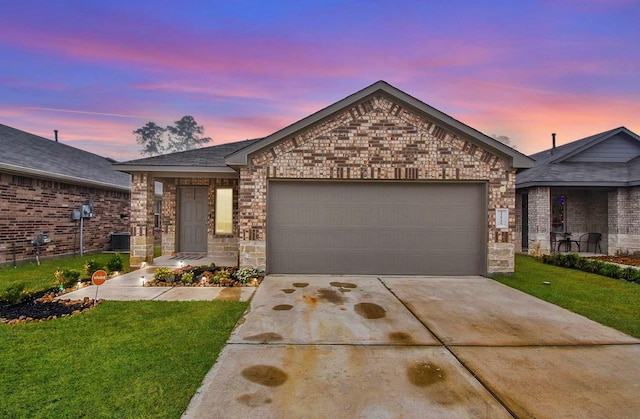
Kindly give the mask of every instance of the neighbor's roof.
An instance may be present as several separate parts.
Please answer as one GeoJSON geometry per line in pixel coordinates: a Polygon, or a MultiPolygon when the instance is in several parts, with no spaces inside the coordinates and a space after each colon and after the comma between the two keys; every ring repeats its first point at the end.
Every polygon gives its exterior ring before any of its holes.
{"type": "Polygon", "coordinates": [[[117,170],[130,173],[133,172],[163,172],[175,174],[182,172],[187,173],[191,175],[195,173],[215,173],[219,174],[226,173],[237,173],[225,164],[225,157],[233,153],[258,141],[257,139],[241,141],[200,148],[179,152],[128,161],[114,164],[113,167],[117,170]]]}
{"type": "Polygon", "coordinates": [[[301,130],[322,122],[336,114],[354,106],[372,96],[382,94],[410,109],[427,115],[428,118],[441,127],[476,143],[483,148],[487,148],[500,155],[509,159],[513,168],[528,168],[533,166],[533,162],[529,157],[498,141],[470,127],[442,112],[413,97],[383,81],[379,81],[299,121],[232,154],[226,160],[226,164],[234,166],[238,165],[243,166],[248,164],[249,156],[281,141],[301,130]]]}
{"type": "Polygon", "coordinates": [[[606,186],[615,187],[640,185],[640,137],[636,134],[624,127],[617,128],[534,154],[529,156],[536,161],[534,167],[517,174],[516,183],[517,188],[523,188],[537,186],[571,186],[575,187],[606,186]]]}
{"type": "Polygon", "coordinates": [[[130,176],[116,171],[111,167],[112,160],[97,155],[77,148],[4,125],[0,124],[0,144],[2,151],[0,155],[0,170],[22,176],[30,176],[62,182],[102,188],[124,190],[128,191],[130,187],[130,176]]]}

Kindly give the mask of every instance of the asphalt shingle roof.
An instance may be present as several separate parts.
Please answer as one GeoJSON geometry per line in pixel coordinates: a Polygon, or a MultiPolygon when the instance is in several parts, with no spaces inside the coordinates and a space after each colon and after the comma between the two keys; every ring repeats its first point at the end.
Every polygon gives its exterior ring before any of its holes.
{"type": "Polygon", "coordinates": [[[170,166],[193,167],[228,167],[225,163],[225,157],[241,149],[250,145],[259,140],[259,138],[200,148],[179,152],[161,155],[118,163],[119,168],[126,171],[126,166],[170,166]]]}
{"type": "Polygon", "coordinates": [[[0,124],[0,170],[5,170],[16,173],[44,178],[49,178],[73,184],[88,184],[94,186],[129,190],[130,186],[130,175],[113,170],[109,159],[97,155],[77,148],[4,125],[0,124]]]}
{"type": "Polygon", "coordinates": [[[529,156],[536,161],[534,167],[517,173],[516,184],[517,188],[536,186],[632,186],[640,185],[640,158],[635,158],[625,163],[621,162],[580,162],[564,161],[570,156],[577,152],[581,152],[593,146],[604,142],[621,132],[636,140],[638,136],[622,126],[608,131],[591,136],[560,146],[537,153],[529,156]]]}

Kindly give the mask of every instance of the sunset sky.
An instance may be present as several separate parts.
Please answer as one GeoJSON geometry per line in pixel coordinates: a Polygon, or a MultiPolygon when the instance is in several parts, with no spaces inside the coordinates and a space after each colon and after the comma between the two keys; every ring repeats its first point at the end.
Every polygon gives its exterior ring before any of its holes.
{"type": "Polygon", "coordinates": [[[61,142],[121,161],[141,157],[132,132],[150,120],[164,126],[191,114],[216,144],[268,135],[381,79],[487,135],[507,135],[521,153],[529,154],[550,147],[552,131],[557,133],[558,145],[623,125],[640,135],[640,0],[485,1],[471,0],[340,1],[336,0],[270,1],[169,1],[1,0],[0,11],[0,123],[50,138],[58,128],[61,142]]]}

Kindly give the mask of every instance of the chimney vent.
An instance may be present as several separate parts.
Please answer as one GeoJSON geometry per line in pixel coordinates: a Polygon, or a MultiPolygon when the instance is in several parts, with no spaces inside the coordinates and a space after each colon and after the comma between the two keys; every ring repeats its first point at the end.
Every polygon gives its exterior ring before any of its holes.
{"type": "Polygon", "coordinates": [[[552,133],[552,148],[555,149],[556,147],[556,133],[552,133]]]}
{"type": "Polygon", "coordinates": [[[57,129],[55,130],[54,131],[55,142],[58,142],[58,130],[57,129]]]}

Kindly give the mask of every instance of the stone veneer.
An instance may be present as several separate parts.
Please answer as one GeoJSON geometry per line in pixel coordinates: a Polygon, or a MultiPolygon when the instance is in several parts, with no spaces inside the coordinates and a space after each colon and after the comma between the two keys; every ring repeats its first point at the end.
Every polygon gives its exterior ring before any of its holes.
{"type": "Polygon", "coordinates": [[[501,158],[473,142],[448,131],[408,109],[404,108],[383,94],[365,100],[325,121],[287,138],[253,156],[249,166],[241,169],[239,191],[239,244],[241,265],[266,269],[266,212],[267,184],[269,179],[381,180],[414,181],[486,181],[488,186],[487,209],[487,273],[510,273],[514,272],[515,171],[501,158]],[[495,208],[509,208],[509,229],[495,229],[495,208]]]}
{"type": "Polygon", "coordinates": [[[110,233],[128,231],[129,209],[129,193],[124,191],[110,190],[83,186],[43,179],[0,173],[0,266],[13,263],[15,257],[16,262],[33,260],[35,256],[31,242],[37,232],[48,232],[51,242],[41,247],[40,258],[72,254],[79,251],[79,221],[70,221],[71,211],[78,210],[89,198],[94,200],[94,217],[83,222],[83,251],[90,252],[107,250],[110,245],[110,233]]]}

